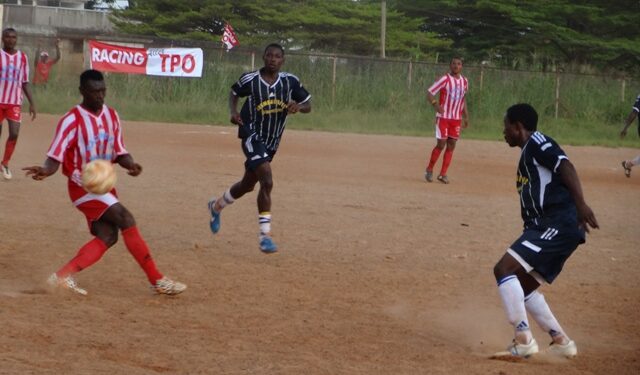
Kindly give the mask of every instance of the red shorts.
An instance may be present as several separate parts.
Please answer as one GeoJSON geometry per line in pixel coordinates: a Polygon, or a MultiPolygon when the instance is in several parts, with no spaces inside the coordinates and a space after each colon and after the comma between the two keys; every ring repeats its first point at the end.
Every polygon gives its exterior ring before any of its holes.
{"type": "Polygon", "coordinates": [[[93,222],[99,220],[109,207],[119,202],[115,188],[103,195],[98,195],[87,192],[84,188],[69,178],[68,183],[68,190],[69,196],[75,207],[85,215],[90,230],[93,222]]]}
{"type": "Polygon", "coordinates": [[[446,119],[439,116],[436,120],[436,139],[445,139],[450,138],[455,139],[459,139],[460,135],[461,124],[461,120],[446,119]]]}
{"type": "Polygon", "coordinates": [[[21,106],[13,104],[0,104],[0,123],[6,119],[20,123],[21,121],[21,106]]]}

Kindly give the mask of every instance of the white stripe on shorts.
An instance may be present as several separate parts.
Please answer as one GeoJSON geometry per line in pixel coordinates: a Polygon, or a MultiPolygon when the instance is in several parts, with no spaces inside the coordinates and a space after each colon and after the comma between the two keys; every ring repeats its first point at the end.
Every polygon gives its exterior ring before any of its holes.
{"type": "Polygon", "coordinates": [[[77,207],[82,204],[92,200],[96,200],[101,202],[105,204],[109,207],[119,202],[117,198],[111,193],[107,193],[102,195],[88,193],[83,196],[72,203],[77,207]]]}
{"type": "Polygon", "coordinates": [[[508,250],[507,248],[507,253],[513,257],[525,270],[529,274],[534,277],[539,284],[542,284],[546,282],[539,273],[534,270],[520,255],[516,253],[513,249],[509,248],[508,250]]]}

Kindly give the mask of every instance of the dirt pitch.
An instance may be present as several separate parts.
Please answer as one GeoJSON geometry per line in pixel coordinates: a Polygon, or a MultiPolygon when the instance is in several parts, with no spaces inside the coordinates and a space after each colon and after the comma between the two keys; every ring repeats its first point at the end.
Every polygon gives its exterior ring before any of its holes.
{"type": "MultiPolygon", "coordinates": [[[[119,171],[120,200],[132,211],[162,271],[190,285],[188,291],[175,298],[151,295],[143,274],[120,241],[99,263],[78,275],[79,284],[89,290],[89,297],[47,292],[43,281],[89,239],[83,216],[71,206],[61,174],[39,183],[22,176],[18,168],[42,162],[58,116],[41,115],[36,122],[25,121],[12,166],[15,179],[0,183],[0,374],[381,374],[636,374],[640,372],[640,289],[637,275],[640,267],[640,169],[625,179],[619,161],[636,155],[640,150],[590,147],[564,147],[579,171],[587,199],[602,225],[572,257],[555,284],[541,289],[567,331],[578,343],[580,355],[572,361],[541,356],[517,363],[488,360],[489,355],[504,348],[511,337],[492,275],[492,266],[522,230],[514,175],[519,151],[501,142],[461,141],[449,173],[451,185],[423,181],[424,158],[435,142],[429,138],[353,135],[288,130],[274,164],[273,226],[280,253],[267,256],[258,251],[255,192],[224,210],[221,232],[214,238],[208,230],[206,203],[211,194],[219,194],[241,176],[243,157],[233,128],[173,124],[125,123],[126,145],[145,170],[137,179],[119,171]]],[[[538,341],[543,347],[549,338],[537,329],[538,341]]]]}

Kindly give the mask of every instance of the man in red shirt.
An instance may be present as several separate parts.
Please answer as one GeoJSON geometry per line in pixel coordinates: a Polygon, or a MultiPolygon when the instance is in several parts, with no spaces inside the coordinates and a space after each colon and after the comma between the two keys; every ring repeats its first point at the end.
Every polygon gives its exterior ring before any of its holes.
{"type": "Polygon", "coordinates": [[[43,85],[47,83],[49,78],[49,74],[52,67],[55,64],[59,61],[60,57],[59,39],[55,41],[56,55],[54,59],[51,59],[46,51],[40,51],[39,46],[36,52],[35,65],[35,72],[33,80],[33,85],[43,84],[43,85]]]}
{"type": "Polygon", "coordinates": [[[126,247],[146,274],[153,290],[160,294],[174,295],[186,290],[186,285],[171,280],[159,272],[146,244],[139,231],[133,216],[125,206],[120,203],[115,188],[105,194],[100,195],[87,192],[82,185],[81,173],[83,166],[93,160],[102,159],[115,163],[126,169],[128,174],[135,177],[142,173],[142,166],[136,162],[126,149],[123,140],[119,117],[116,111],[103,103],[107,90],[102,72],[87,69],[80,77],[80,89],[83,99],[82,103],[74,107],[60,120],[43,166],[34,166],[23,168],[28,176],[36,180],[42,180],[53,175],[62,164],[62,172],[68,179],[68,191],[71,201],[86,217],[93,238],[80,248],[76,256],[49,277],[48,282],[52,287],[63,288],[85,296],[88,292],[78,286],[73,275],[97,262],[109,248],[117,242],[120,230],[126,247]]]}
{"type": "Polygon", "coordinates": [[[463,128],[468,127],[468,113],[466,105],[465,96],[468,90],[468,79],[461,75],[462,67],[462,58],[454,57],[450,63],[450,72],[438,79],[427,91],[427,99],[436,111],[436,132],[437,144],[433,149],[425,173],[425,177],[428,182],[433,182],[433,169],[442,151],[446,145],[441,171],[437,178],[440,182],[448,184],[447,171],[452,159],[453,152],[460,135],[461,122],[463,128]],[[439,100],[435,97],[439,92],[439,100]]]}
{"type": "Polygon", "coordinates": [[[8,166],[16,145],[19,133],[21,121],[21,107],[23,100],[23,92],[30,103],[29,112],[33,120],[36,116],[36,109],[28,81],[29,73],[28,59],[25,53],[16,49],[17,39],[17,33],[15,29],[11,28],[7,28],[2,31],[2,48],[0,51],[0,127],[5,118],[7,119],[9,128],[9,135],[7,139],[3,157],[0,166],[0,171],[6,180],[13,178],[8,166]]]}

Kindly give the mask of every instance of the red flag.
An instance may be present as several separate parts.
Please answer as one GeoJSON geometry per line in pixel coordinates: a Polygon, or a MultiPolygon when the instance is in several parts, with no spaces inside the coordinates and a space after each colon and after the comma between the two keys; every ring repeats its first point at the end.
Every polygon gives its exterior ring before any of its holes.
{"type": "Polygon", "coordinates": [[[235,46],[239,45],[239,42],[235,33],[232,27],[229,23],[226,23],[224,29],[224,30],[221,41],[226,47],[227,51],[231,49],[235,46]]]}

